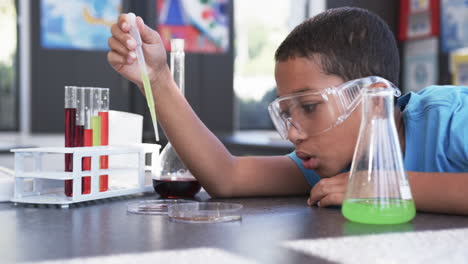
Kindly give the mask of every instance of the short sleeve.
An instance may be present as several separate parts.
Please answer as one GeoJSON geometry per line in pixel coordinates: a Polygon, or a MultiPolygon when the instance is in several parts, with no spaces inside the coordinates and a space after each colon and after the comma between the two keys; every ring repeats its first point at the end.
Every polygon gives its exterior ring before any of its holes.
{"type": "Polygon", "coordinates": [[[413,93],[406,95],[406,105],[403,112],[403,116],[405,125],[405,169],[410,171],[433,172],[465,172],[468,167],[468,88],[459,86],[430,86],[417,93],[413,93]]]}
{"type": "Polygon", "coordinates": [[[453,101],[452,106],[453,112],[449,117],[448,134],[447,147],[448,145],[447,154],[447,158],[458,167],[463,168],[467,171],[468,167],[468,100],[468,88],[462,91],[464,91],[457,94],[457,98],[453,101]]]}

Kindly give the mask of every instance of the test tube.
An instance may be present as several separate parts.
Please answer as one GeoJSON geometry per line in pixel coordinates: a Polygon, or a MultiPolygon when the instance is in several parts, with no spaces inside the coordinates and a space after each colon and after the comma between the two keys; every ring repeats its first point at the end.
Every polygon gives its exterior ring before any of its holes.
{"type": "MultiPolygon", "coordinates": [[[[110,100],[109,93],[109,88],[101,88],[101,102],[100,109],[98,114],[101,119],[101,145],[106,147],[109,143],[109,104],[110,100]]],[[[100,175],[100,192],[107,191],[108,189],[108,175],[100,175]]],[[[106,155],[100,157],[100,169],[108,169],[108,156],[106,155]]]]}
{"type": "MultiPolygon", "coordinates": [[[[88,147],[93,146],[93,136],[92,121],[93,97],[93,88],[86,87],[84,90],[84,122],[83,145],[84,147],[88,147]]],[[[91,184],[91,176],[86,176],[82,178],[82,194],[89,194],[91,189],[90,190],[91,184]]],[[[82,170],[85,171],[91,171],[91,157],[84,157],[83,159],[82,170]]]]}
{"type": "MultiPolygon", "coordinates": [[[[101,144],[101,118],[99,115],[99,111],[102,104],[101,101],[101,89],[99,88],[92,88],[92,112],[91,121],[93,140],[93,146],[100,146],[101,144]]],[[[93,164],[93,167],[97,167],[96,166],[100,167],[100,164],[93,164]]]]}
{"type": "Polygon", "coordinates": [[[75,140],[75,147],[83,147],[84,145],[84,136],[85,114],[85,88],[81,87],[77,87],[77,112],[76,119],[75,140]]]}
{"type": "MultiPolygon", "coordinates": [[[[65,86],[65,94],[64,98],[65,112],[65,147],[74,147],[74,142],[76,119],[76,106],[77,108],[76,101],[76,87],[72,86],[65,86]]],[[[73,171],[73,159],[71,153],[67,153],[65,156],[65,171],[69,172],[73,171]]]]}
{"type": "MultiPolygon", "coordinates": [[[[76,115],[74,133],[74,139],[73,146],[76,147],[82,147],[83,145],[83,141],[84,119],[84,89],[81,87],[75,87],[76,91],[76,115]]],[[[65,183],[65,193],[68,197],[73,195],[73,180],[66,180],[65,183]]],[[[72,160],[71,163],[73,163],[72,160]]]]}
{"type": "Polygon", "coordinates": [[[100,108],[101,104],[101,89],[99,88],[91,88],[92,98],[92,104],[91,113],[92,111],[91,120],[92,131],[93,138],[92,145],[95,146],[100,146],[101,144],[101,119],[98,113],[99,113],[100,108]]]}

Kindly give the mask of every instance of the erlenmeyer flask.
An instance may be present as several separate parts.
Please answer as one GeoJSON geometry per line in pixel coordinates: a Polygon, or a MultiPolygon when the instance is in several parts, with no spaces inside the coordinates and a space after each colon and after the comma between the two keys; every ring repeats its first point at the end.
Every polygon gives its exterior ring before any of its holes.
{"type": "MultiPolygon", "coordinates": [[[[153,186],[156,192],[163,198],[189,198],[194,196],[201,188],[199,183],[186,167],[169,141],[162,151],[160,157],[159,172],[153,175],[153,186]]],[[[171,39],[171,45],[170,62],[172,75],[181,92],[184,93],[184,39],[171,39]]]]}
{"type": "Polygon", "coordinates": [[[406,173],[404,169],[401,149],[394,119],[394,109],[393,96],[400,91],[390,84],[381,82],[371,85],[375,87],[364,88],[362,94],[362,121],[353,159],[346,193],[342,208],[342,213],[347,219],[355,222],[371,224],[395,224],[409,222],[415,215],[415,207],[406,173]]]}

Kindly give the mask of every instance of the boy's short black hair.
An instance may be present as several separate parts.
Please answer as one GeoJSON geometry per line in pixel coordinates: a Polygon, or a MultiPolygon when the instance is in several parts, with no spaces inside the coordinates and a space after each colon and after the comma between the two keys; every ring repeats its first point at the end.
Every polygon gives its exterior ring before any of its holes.
{"type": "Polygon", "coordinates": [[[339,76],[346,81],[363,77],[374,75],[382,77],[398,85],[400,63],[398,50],[394,36],[388,26],[381,18],[367,10],[358,8],[345,7],[341,8],[330,9],[298,25],[286,38],[277,49],[275,55],[276,63],[296,57],[304,57],[318,59],[319,65],[325,73],[339,76]]]}

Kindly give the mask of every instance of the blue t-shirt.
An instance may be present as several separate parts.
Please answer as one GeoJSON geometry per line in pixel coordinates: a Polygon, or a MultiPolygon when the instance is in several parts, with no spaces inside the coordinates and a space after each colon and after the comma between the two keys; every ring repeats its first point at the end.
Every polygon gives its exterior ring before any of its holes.
{"type": "MultiPolygon", "coordinates": [[[[409,171],[428,172],[468,172],[468,87],[448,86],[430,86],[417,93],[412,92],[405,95],[398,99],[398,106],[403,110],[402,114],[405,127],[405,151],[404,160],[405,170],[409,171]]],[[[304,169],[302,162],[294,152],[287,155],[298,165],[312,188],[321,178],[312,170],[304,169]]]]}

